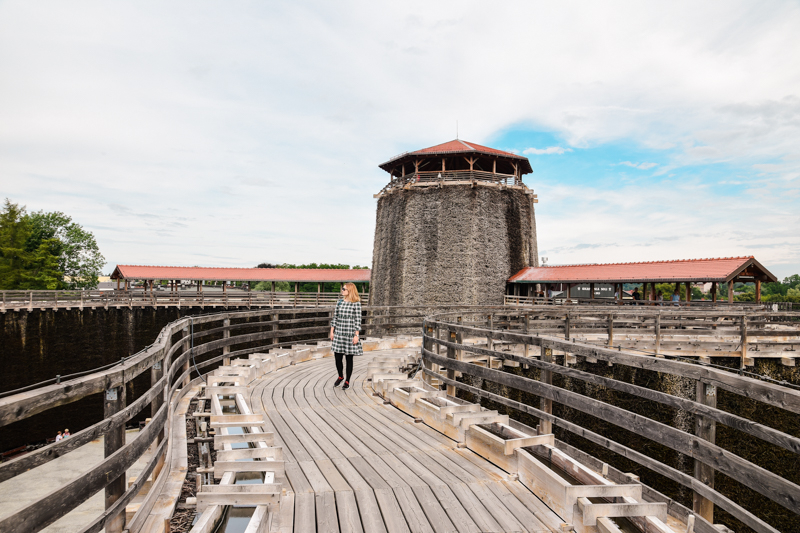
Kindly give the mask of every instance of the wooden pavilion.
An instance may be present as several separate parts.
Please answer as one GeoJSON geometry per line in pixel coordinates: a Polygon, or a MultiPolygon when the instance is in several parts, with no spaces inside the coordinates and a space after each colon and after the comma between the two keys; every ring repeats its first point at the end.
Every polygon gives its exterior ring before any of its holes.
{"type": "Polygon", "coordinates": [[[735,282],[755,283],[756,302],[761,301],[761,282],[777,282],[776,277],[759,263],[753,256],[738,257],[607,264],[595,264],[529,267],[520,271],[508,280],[509,289],[513,294],[527,296],[536,284],[545,285],[545,290],[557,286],[568,291],[577,285],[589,285],[590,298],[595,298],[595,286],[602,284],[613,286],[615,296],[621,304],[622,287],[624,283],[643,284],[643,296],[655,301],[655,284],[660,283],[675,283],[677,291],[680,284],[684,285],[686,302],[691,301],[691,285],[711,282],[712,301],[716,302],[718,298],[718,287],[720,283],[728,283],[728,302],[733,303],[733,286],[735,282]]]}
{"type": "Polygon", "coordinates": [[[278,282],[292,282],[297,293],[299,283],[317,283],[319,292],[323,292],[324,284],[353,282],[361,285],[360,290],[364,292],[366,285],[370,281],[371,269],[304,269],[282,268],[233,268],[117,265],[110,278],[117,281],[117,290],[123,289],[130,290],[131,282],[144,281],[146,291],[149,286],[151,294],[155,280],[169,280],[171,289],[176,291],[181,281],[197,282],[197,291],[202,292],[204,281],[222,282],[223,291],[227,291],[228,284],[234,282],[245,282],[250,283],[271,282],[273,293],[278,282]]]}

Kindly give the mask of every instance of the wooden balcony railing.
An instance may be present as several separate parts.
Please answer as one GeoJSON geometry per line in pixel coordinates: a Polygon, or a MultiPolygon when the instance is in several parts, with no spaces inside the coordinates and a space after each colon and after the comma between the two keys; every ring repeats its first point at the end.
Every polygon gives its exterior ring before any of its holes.
{"type": "Polygon", "coordinates": [[[407,174],[404,176],[395,176],[384,188],[381,193],[394,188],[399,188],[408,184],[415,185],[433,185],[439,183],[446,184],[456,182],[486,182],[505,185],[505,186],[522,185],[522,180],[519,176],[474,170],[457,170],[453,171],[423,171],[407,174]]]}

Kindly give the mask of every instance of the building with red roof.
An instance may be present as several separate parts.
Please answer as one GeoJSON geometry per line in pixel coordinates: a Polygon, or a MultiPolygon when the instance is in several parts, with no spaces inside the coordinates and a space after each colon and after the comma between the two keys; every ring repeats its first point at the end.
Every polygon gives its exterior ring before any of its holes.
{"type": "Polygon", "coordinates": [[[595,295],[594,284],[614,285],[616,294],[623,283],[650,284],[652,292],[656,283],[666,283],[685,284],[687,293],[687,300],[691,299],[690,284],[712,282],[712,295],[716,302],[716,288],[718,283],[728,283],[728,300],[733,301],[733,286],[735,282],[756,283],[756,299],[760,302],[760,286],[762,282],[774,282],[778,279],[752,256],[735,257],[627,263],[567,265],[531,267],[520,270],[508,280],[511,290],[516,294],[531,292],[529,288],[534,284],[557,285],[568,290],[575,285],[591,285],[590,294],[595,295]]]}

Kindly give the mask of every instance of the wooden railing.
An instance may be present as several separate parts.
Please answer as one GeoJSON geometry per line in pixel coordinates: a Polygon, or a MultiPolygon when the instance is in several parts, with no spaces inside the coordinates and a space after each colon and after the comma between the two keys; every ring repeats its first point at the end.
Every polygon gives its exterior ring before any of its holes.
{"type": "MultiPolygon", "coordinates": [[[[554,426],[617,454],[694,492],[694,532],[718,533],[711,523],[715,504],[758,533],[778,533],[775,527],[731,498],[714,489],[714,472],[719,472],[783,507],[796,524],[800,517],[800,486],[786,477],[796,478],[798,460],[800,437],[716,407],[717,388],[766,406],[790,420],[800,414],[800,389],[718,367],[647,355],[614,345],[614,336],[625,321],[631,330],[641,323],[641,316],[590,316],[588,311],[581,316],[542,316],[532,312],[488,312],[480,313],[453,313],[431,316],[425,320],[423,347],[424,372],[430,382],[445,384],[449,394],[455,396],[457,388],[509,408],[510,412],[538,418],[540,434],[551,433],[554,426]],[[698,394],[694,400],[569,366],[580,360],[618,365],[663,373],[692,382],[698,394]],[[555,414],[566,409],[587,415],[694,459],[694,476],[649,456],[647,445],[639,452],[610,428],[603,436],[555,414]],[[745,433],[756,443],[768,443],[772,454],[785,454],[784,476],[764,468],[715,444],[715,426],[718,422],[745,433]],[[595,398],[593,390],[617,391],[666,408],[681,410],[696,417],[694,434],[595,398]],[[601,331],[606,328],[609,346],[599,346],[573,340],[575,331],[601,331]],[[540,370],[538,380],[502,370],[497,361],[540,370]],[[456,381],[456,373],[503,386],[503,395],[470,385],[475,380],[456,381]],[[564,388],[554,385],[553,375],[559,375],[565,380],[588,385],[564,388]],[[509,398],[527,394],[525,403],[509,398]],[[473,345],[464,341],[471,337],[473,345]]],[[[701,324],[707,333],[716,325],[718,331],[745,319],[742,315],[723,316],[721,322],[708,315],[683,311],[683,317],[671,317],[660,325],[680,332],[701,324]]],[[[754,335],[770,335],[772,324],[793,325],[795,337],[798,330],[798,314],[764,315],[745,317],[754,335]]],[[[562,442],[558,446],[568,453],[586,454],[562,442]]],[[[654,502],[664,497],[650,490],[654,502]]],[[[682,508],[671,504],[670,514],[682,508]]],[[[653,342],[659,343],[656,329],[653,342]]],[[[684,523],[688,511],[683,507],[684,523]]]]}
{"type": "Polygon", "coordinates": [[[382,189],[381,194],[392,188],[399,188],[408,184],[413,185],[418,185],[435,184],[439,183],[446,184],[455,182],[464,183],[477,182],[492,183],[500,185],[511,186],[522,185],[522,180],[518,176],[475,170],[450,170],[446,171],[423,171],[406,174],[405,176],[394,176],[392,180],[382,189]]]}
{"type": "MultiPolygon", "coordinates": [[[[256,308],[263,307],[331,307],[340,297],[339,293],[278,292],[233,290],[229,291],[170,291],[156,290],[151,292],[140,289],[104,291],[95,290],[33,291],[0,291],[0,312],[26,310],[102,308],[147,307],[191,307],[210,308],[221,307],[225,308],[236,307],[256,308]]],[[[369,293],[361,293],[362,302],[369,302],[369,293]]]]}
{"type": "Polygon", "coordinates": [[[226,358],[245,355],[300,339],[324,339],[329,331],[330,309],[282,309],[271,311],[230,312],[181,319],[166,326],[152,345],[114,367],[75,379],[0,398],[0,427],[100,392],[104,395],[104,419],[66,439],[0,465],[0,482],[44,464],[100,437],[106,440],[106,458],[80,478],[54,489],[51,493],[0,521],[0,530],[21,533],[38,531],[60,518],[100,491],[106,490],[106,511],[81,531],[85,533],[96,532],[125,520],[125,507],[137,494],[152,472],[156,487],[164,483],[166,469],[161,469],[169,444],[171,417],[177,403],[189,388],[193,375],[198,380],[197,369],[204,375],[226,358]],[[124,444],[125,423],[149,407],[152,419],[132,442],[124,444]],[[140,374],[150,373],[151,387],[126,406],[125,386],[140,374]],[[158,444],[155,451],[133,485],[126,490],[125,473],[154,443],[158,444]]]}
{"type": "Polygon", "coordinates": [[[653,308],[677,307],[686,308],[695,308],[699,309],[719,307],[724,308],[761,309],[769,311],[785,311],[800,310],[800,305],[792,302],[745,302],[735,301],[730,303],[726,300],[710,301],[711,300],[670,301],[637,300],[625,298],[621,301],[610,298],[584,298],[557,296],[551,298],[530,296],[504,295],[504,304],[508,306],[564,305],[572,305],[577,304],[582,305],[605,306],[613,305],[634,306],[653,308]]]}

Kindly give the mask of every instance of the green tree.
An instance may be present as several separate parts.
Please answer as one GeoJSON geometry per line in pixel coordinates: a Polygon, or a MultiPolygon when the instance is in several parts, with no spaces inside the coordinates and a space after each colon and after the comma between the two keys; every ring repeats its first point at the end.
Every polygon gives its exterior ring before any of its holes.
{"type": "Polygon", "coordinates": [[[98,283],[105,260],[99,249],[94,235],[75,222],[68,216],[60,212],[48,212],[38,211],[29,215],[30,233],[25,247],[30,251],[38,249],[45,241],[52,240],[51,250],[58,258],[58,268],[63,274],[63,279],[67,288],[96,288],[98,283]]]}
{"type": "Polygon", "coordinates": [[[26,214],[25,208],[12,203],[6,198],[3,210],[0,214],[0,289],[7,290],[20,288],[23,280],[23,272],[30,256],[26,250],[26,241],[30,233],[30,229],[26,214]]]}

